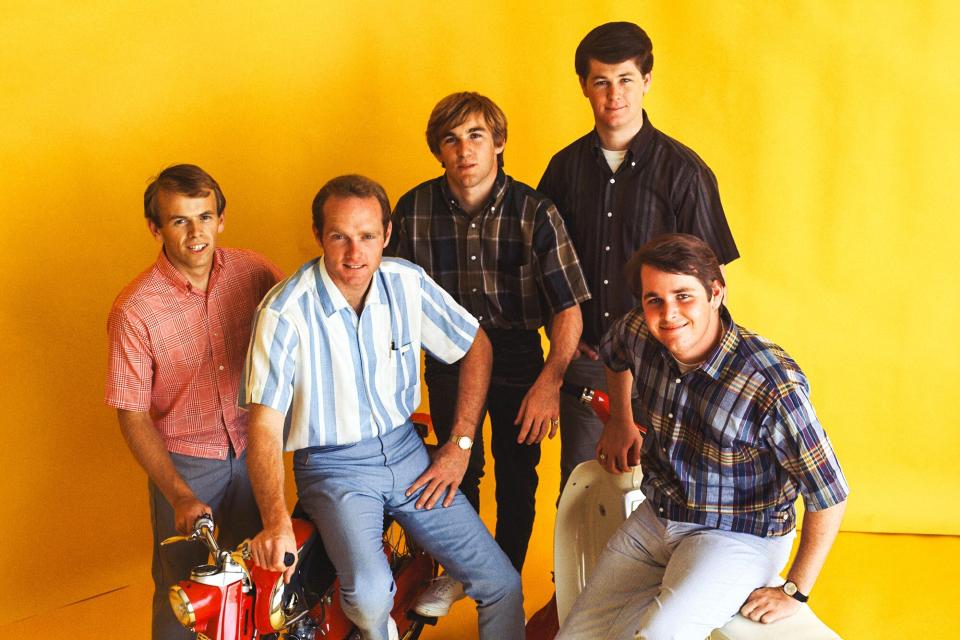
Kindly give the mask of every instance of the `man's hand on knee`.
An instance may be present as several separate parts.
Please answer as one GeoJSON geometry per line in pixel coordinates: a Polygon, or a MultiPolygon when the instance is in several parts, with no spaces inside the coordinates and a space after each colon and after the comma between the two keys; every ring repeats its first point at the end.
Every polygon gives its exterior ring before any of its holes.
{"type": "Polygon", "coordinates": [[[747,599],[740,609],[740,613],[745,617],[756,622],[767,623],[775,622],[795,614],[801,607],[799,602],[785,593],[782,589],[775,587],[763,587],[754,590],[747,599]]]}
{"type": "Polygon", "coordinates": [[[431,509],[443,498],[442,506],[447,507],[452,504],[457,490],[467,468],[470,456],[470,449],[464,450],[452,443],[447,443],[438,449],[433,455],[432,463],[416,480],[405,493],[409,497],[421,488],[424,490],[417,500],[415,505],[417,509],[431,509]]]}
{"type": "Polygon", "coordinates": [[[272,571],[284,572],[284,582],[288,583],[294,571],[297,552],[295,536],[293,532],[292,523],[288,520],[285,524],[263,530],[249,542],[250,557],[255,564],[265,569],[272,571]],[[291,554],[295,561],[288,566],[284,561],[286,554],[291,554]]]}

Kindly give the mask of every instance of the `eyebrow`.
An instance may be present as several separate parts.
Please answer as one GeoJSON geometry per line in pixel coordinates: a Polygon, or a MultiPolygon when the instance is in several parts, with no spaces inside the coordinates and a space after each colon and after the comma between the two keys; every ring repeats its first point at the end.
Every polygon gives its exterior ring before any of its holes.
{"type": "MultiPolygon", "coordinates": [[[[696,290],[691,287],[681,287],[670,291],[669,293],[674,294],[682,293],[686,293],[696,290]]],[[[643,295],[643,299],[646,300],[652,297],[661,297],[660,294],[653,292],[648,292],[643,295]]]]}

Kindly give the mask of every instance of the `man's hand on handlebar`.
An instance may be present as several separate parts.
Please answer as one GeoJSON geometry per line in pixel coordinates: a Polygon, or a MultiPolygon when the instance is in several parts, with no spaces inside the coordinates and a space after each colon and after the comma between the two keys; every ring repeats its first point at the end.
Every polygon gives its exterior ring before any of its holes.
{"type": "Polygon", "coordinates": [[[174,520],[177,531],[183,535],[191,535],[194,531],[194,527],[198,518],[206,514],[212,515],[213,512],[211,507],[200,501],[192,494],[178,500],[172,505],[174,509],[174,520]]]}
{"type": "Polygon", "coordinates": [[[265,529],[255,536],[249,543],[249,549],[251,560],[257,565],[265,569],[284,573],[284,582],[288,583],[294,571],[297,549],[292,524],[289,519],[283,525],[265,529]]]}

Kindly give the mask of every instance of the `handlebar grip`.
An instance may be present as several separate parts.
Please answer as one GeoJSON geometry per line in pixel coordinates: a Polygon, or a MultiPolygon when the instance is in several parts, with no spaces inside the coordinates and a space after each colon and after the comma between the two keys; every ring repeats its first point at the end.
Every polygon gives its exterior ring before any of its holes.
{"type": "Polygon", "coordinates": [[[283,559],[283,562],[286,567],[291,567],[294,563],[296,558],[294,554],[290,552],[286,552],[283,559]]]}

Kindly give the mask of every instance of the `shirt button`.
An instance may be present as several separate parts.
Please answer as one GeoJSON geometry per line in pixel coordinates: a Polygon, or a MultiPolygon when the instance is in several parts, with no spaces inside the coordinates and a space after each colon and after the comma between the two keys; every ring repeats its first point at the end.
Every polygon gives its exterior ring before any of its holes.
{"type": "Polygon", "coordinates": [[[471,223],[471,228],[476,228],[476,223],[471,223]]]}
{"type": "Polygon", "coordinates": [[[218,369],[221,371],[225,370],[223,365],[219,365],[218,369]]]}
{"type": "Polygon", "coordinates": [[[680,379],[682,378],[676,378],[675,382],[678,384],[680,384],[682,380],[680,379]]]}
{"type": "Polygon", "coordinates": [[[477,287],[476,289],[475,287],[471,289],[472,294],[477,292],[477,287]]]}
{"type": "Polygon", "coordinates": [[[491,206],[490,210],[491,212],[495,212],[495,206],[491,206]]]}
{"type": "Polygon", "coordinates": [[[607,217],[610,218],[614,215],[613,214],[612,212],[607,212],[607,217]]]}
{"type": "Polygon", "coordinates": [[[675,416],[674,415],[673,413],[668,413],[668,418],[671,419],[675,416]]]}
{"type": "Polygon", "coordinates": [[[664,510],[661,506],[658,510],[661,515],[664,511],[664,510]]]}
{"type": "Polygon", "coordinates": [[[604,317],[609,317],[609,312],[604,312],[604,317]]]}
{"type": "Polygon", "coordinates": [[[604,249],[606,251],[610,251],[610,246],[605,246],[604,249]]]}
{"type": "Polygon", "coordinates": [[[615,183],[615,179],[613,178],[611,178],[610,181],[611,184],[614,184],[615,183]]]}
{"type": "Polygon", "coordinates": [[[481,315],[479,316],[478,317],[478,321],[482,321],[483,320],[483,316],[481,315]]]}
{"type": "Polygon", "coordinates": [[[631,162],[631,167],[635,166],[636,164],[636,162],[634,161],[631,162]]]}
{"type": "Polygon", "coordinates": [[[473,255],[469,258],[474,261],[476,260],[476,256],[474,255],[473,255]]]}
{"type": "Polygon", "coordinates": [[[603,283],[605,285],[609,284],[609,282],[606,278],[605,280],[604,278],[603,283]]]}

